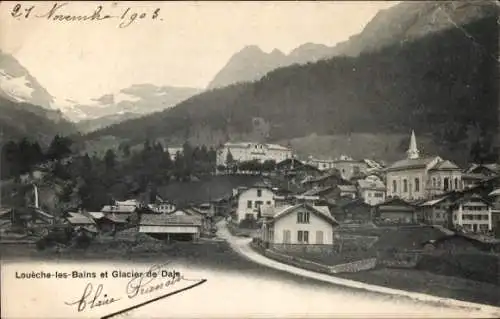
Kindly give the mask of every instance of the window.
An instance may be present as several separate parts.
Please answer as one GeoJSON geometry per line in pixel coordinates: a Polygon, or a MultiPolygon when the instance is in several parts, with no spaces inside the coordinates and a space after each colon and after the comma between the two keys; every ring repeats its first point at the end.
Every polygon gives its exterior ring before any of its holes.
{"type": "Polygon", "coordinates": [[[267,205],[271,205],[271,201],[267,201],[266,203],[267,205]]]}
{"type": "Polygon", "coordinates": [[[419,192],[420,190],[420,182],[419,178],[415,178],[415,192],[419,192]]]}
{"type": "Polygon", "coordinates": [[[374,197],[378,198],[382,198],[383,197],[383,193],[379,192],[376,192],[374,195],[374,197]]]}
{"type": "Polygon", "coordinates": [[[443,185],[444,187],[444,191],[448,191],[450,187],[450,182],[449,178],[444,178],[444,183],[443,181],[444,185],[443,185]]]}
{"type": "Polygon", "coordinates": [[[456,189],[460,188],[459,187],[458,177],[457,179],[456,177],[454,181],[455,185],[454,188],[455,186],[455,190],[456,189]]]}
{"type": "Polygon", "coordinates": [[[290,230],[283,230],[283,243],[290,243],[291,241],[291,234],[290,230]]]}
{"type": "Polygon", "coordinates": [[[252,202],[253,201],[249,200],[247,202],[247,208],[252,208],[252,202]]]}
{"type": "Polygon", "coordinates": [[[436,218],[440,218],[441,216],[441,214],[440,213],[436,213],[436,218]]]}
{"type": "Polygon", "coordinates": [[[307,224],[309,223],[309,219],[310,215],[309,212],[298,212],[297,215],[297,223],[302,224],[307,224]]]}
{"type": "Polygon", "coordinates": [[[323,244],[323,231],[316,231],[316,244],[323,244]]]}
{"type": "Polygon", "coordinates": [[[408,192],[408,183],[406,179],[404,179],[403,182],[403,192],[406,192],[404,193],[408,192]]]}
{"type": "Polygon", "coordinates": [[[432,179],[432,185],[434,189],[437,185],[436,180],[436,179],[434,176],[432,179]]]}
{"type": "Polygon", "coordinates": [[[255,201],[255,208],[259,208],[263,203],[262,201],[255,201]]]}
{"type": "Polygon", "coordinates": [[[300,243],[308,243],[309,236],[309,232],[307,231],[298,231],[297,236],[297,241],[300,243]]]}
{"type": "Polygon", "coordinates": [[[257,197],[261,197],[262,195],[262,191],[263,190],[259,189],[257,191],[257,197]]]}
{"type": "Polygon", "coordinates": [[[396,180],[393,180],[393,192],[396,193],[397,191],[397,184],[396,180]]]}

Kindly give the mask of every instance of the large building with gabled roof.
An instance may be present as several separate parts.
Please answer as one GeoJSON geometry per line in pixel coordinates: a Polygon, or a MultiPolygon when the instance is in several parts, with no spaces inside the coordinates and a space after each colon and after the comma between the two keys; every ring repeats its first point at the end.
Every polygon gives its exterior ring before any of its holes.
{"type": "Polygon", "coordinates": [[[445,160],[438,156],[427,156],[421,157],[417,145],[415,134],[412,130],[409,147],[407,153],[407,158],[395,162],[386,169],[387,176],[386,191],[388,198],[395,197],[411,201],[414,201],[433,197],[440,194],[450,191],[463,189],[462,175],[462,171],[456,164],[449,160],[445,160]]]}

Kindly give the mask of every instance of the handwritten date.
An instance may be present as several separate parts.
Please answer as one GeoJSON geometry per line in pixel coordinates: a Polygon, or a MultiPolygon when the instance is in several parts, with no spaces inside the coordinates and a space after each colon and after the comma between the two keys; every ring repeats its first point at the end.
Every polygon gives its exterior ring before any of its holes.
{"type": "Polygon", "coordinates": [[[119,28],[125,28],[140,20],[162,20],[160,16],[160,8],[156,8],[148,10],[139,11],[130,7],[118,9],[105,8],[101,5],[97,6],[93,11],[81,14],[71,14],[66,11],[69,7],[69,3],[55,3],[49,10],[40,8],[34,5],[30,6],[24,6],[18,3],[19,4],[14,5],[11,11],[11,17],[18,19],[29,19],[33,18],[40,19],[45,19],[49,21],[60,22],[95,22],[105,20],[114,19],[119,21],[118,24],[119,28]]]}

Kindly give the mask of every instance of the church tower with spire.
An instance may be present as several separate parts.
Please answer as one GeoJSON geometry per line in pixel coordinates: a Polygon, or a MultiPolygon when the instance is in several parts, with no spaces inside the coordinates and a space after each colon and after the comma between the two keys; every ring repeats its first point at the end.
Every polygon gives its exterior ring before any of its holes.
{"type": "Polygon", "coordinates": [[[408,160],[409,159],[418,159],[419,157],[419,151],[417,147],[416,139],[414,131],[412,130],[409,147],[407,151],[408,160]]]}

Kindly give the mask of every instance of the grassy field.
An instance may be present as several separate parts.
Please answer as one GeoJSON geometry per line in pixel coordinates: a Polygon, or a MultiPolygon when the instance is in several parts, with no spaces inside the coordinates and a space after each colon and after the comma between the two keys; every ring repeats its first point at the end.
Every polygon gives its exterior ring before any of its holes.
{"type": "Polygon", "coordinates": [[[382,268],[363,272],[353,273],[336,274],[337,277],[359,281],[372,284],[433,295],[441,297],[500,306],[499,286],[487,283],[475,281],[467,279],[440,275],[423,271],[408,269],[394,269],[382,268]]]}
{"type": "Polygon", "coordinates": [[[219,175],[217,176],[209,176],[203,177],[200,181],[180,182],[172,182],[165,186],[160,188],[159,192],[162,197],[166,199],[172,199],[181,204],[192,202],[193,203],[201,203],[226,196],[231,195],[233,189],[239,186],[250,186],[261,180],[261,177],[257,176],[235,175],[219,175]]]}

